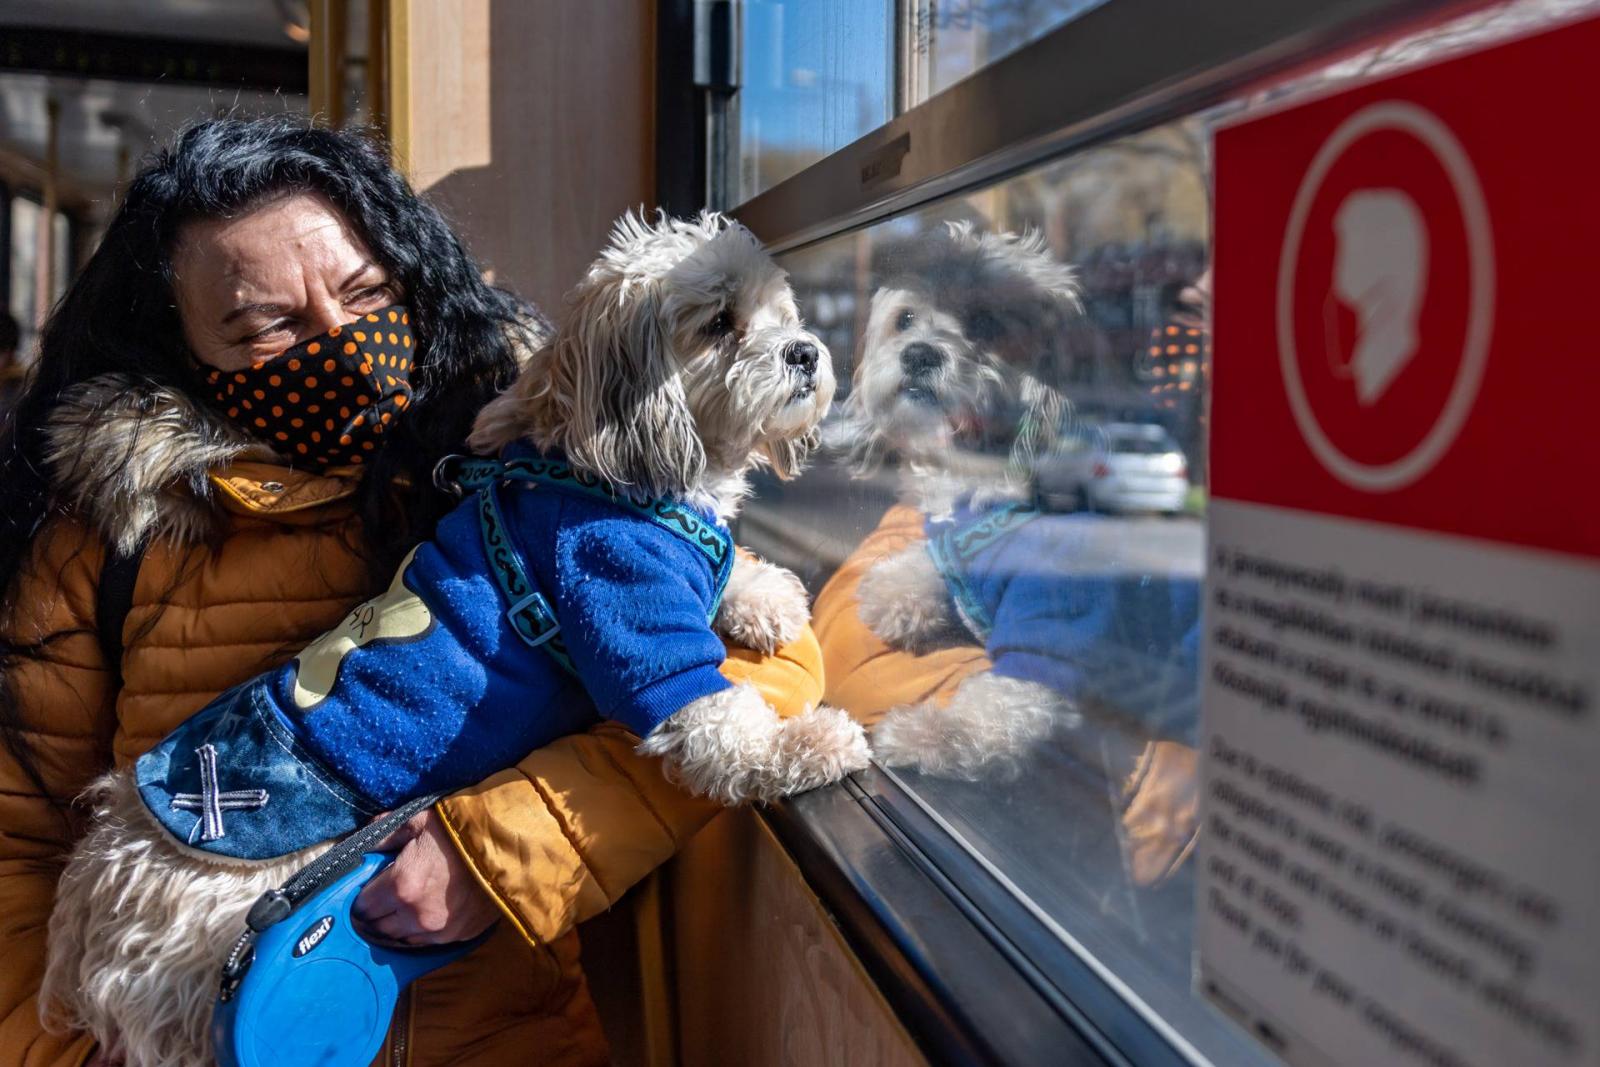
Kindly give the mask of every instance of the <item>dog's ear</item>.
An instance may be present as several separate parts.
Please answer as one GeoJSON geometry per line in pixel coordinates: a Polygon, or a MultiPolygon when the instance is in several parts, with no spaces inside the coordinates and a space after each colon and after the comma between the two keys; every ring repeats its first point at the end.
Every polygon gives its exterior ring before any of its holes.
{"type": "Polygon", "coordinates": [[[1028,328],[1021,332],[1033,342],[1026,348],[1020,393],[1024,419],[1012,452],[1013,463],[1027,464],[1049,452],[1055,446],[1066,407],[1064,392],[1071,374],[1075,343],[1082,335],[1082,303],[1075,269],[1053,257],[1042,232],[1031,227],[1020,232],[978,233],[970,225],[950,224],[951,238],[970,248],[994,268],[1024,282],[1033,296],[1029,302],[1028,328]]]}
{"type": "Polygon", "coordinates": [[[1062,392],[1032,375],[1024,375],[1020,390],[1021,416],[1008,461],[1008,476],[1013,479],[1025,479],[1030,476],[1037,461],[1051,453],[1059,443],[1062,421],[1068,410],[1068,403],[1062,392]]]}
{"type": "Polygon", "coordinates": [[[549,371],[552,391],[558,394],[565,419],[555,433],[558,444],[574,464],[614,484],[637,486],[655,494],[680,493],[701,481],[707,460],[689,409],[679,369],[659,314],[660,296],[652,283],[630,283],[592,276],[576,290],[567,320],[552,349],[549,371]]]}
{"type": "Polygon", "coordinates": [[[852,476],[858,478],[868,477],[882,466],[885,450],[881,435],[874,426],[861,399],[862,391],[857,382],[841,405],[842,415],[841,422],[848,462],[852,476]]]}
{"type": "Polygon", "coordinates": [[[867,407],[864,378],[868,371],[868,360],[872,346],[882,344],[881,329],[876,328],[882,316],[881,307],[889,291],[887,287],[880,287],[872,295],[865,324],[860,332],[854,354],[850,390],[840,405],[842,430],[847,444],[848,463],[853,477],[860,478],[869,476],[880,468],[885,458],[886,443],[880,430],[867,407]]]}
{"type": "Polygon", "coordinates": [[[799,474],[810,455],[819,445],[821,438],[820,428],[798,438],[765,441],[758,446],[758,451],[769,462],[774,473],[782,480],[788,480],[799,474]]]}
{"type": "Polygon", "coordinates": [[[487,403],[475,419],[467,444],[472,451],[481,455],[496,455],[503,447],[525,438],[539,445],[548,444],[551,406],[548,390],[542,387],[549,381],[549,368],[554,345],[547,343],[525,360],[519,375],[509,387],[487,403]]]}

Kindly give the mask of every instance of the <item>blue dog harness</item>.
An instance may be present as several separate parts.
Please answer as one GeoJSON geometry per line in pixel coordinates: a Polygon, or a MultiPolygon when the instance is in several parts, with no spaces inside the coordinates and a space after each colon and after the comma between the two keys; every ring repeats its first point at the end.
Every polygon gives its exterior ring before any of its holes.
{"type": "Polygon", "coordinates": [[[248,859],[275,857],[346,833],[409,798],[464,789],[561,736],[586,729],[601,718],[615,718],[643,737],[686,703],[729,687],[719,671],[725,648],[710,628],[734,562],[732,539],[713,517],[681,502],[629,495],[526,448],[513,448],[500,461],[451,457],[436,470],[436,480],[471,495],[440,521],[435,536],[412,551],[386,592],[359,606],[288,664],[232,689],[199,711],[137,762],[136,776],[145,805],[179,841],[217,854],[248,859]]]}
{"type": "Polygon", "coordinates": [[[512,627],[530,647],[542,647],[565,670],[576,673],[561,637],[559,623],[546,597],[534,585],[515,545],[510,541],[498,498],[498,487],[505,482],[547,486],[558,490],[581,493],[634,511],[700,551],[712,566],[718,583],[706,621],[714,619],[732,569],[732,543],[728,532],[677,503],[648,497],[636,498],[622,493],[591,476],[584,475],[562,462],[540,456],[519,458],[506,462],[478,457],[448,456],[435,469],[435,485],[461,493],[474,492],[484,550],[507,607],[506,616],[512,627]]]}
{"type": "Polygon", "coordinates": [[[1073,701],[1093,701],[1133,717],[1155,734],[1183,737],[1192,732],[1198,709],[1199,581],[1195,576],[1087,562],[1085,551],[1096,517],[1048,514],[1012,503],[988,509],[961,507],[947,520],[925,522],[926,548],[968,630],[983,644],[996,674],[1042,684],[1073,701]]]}

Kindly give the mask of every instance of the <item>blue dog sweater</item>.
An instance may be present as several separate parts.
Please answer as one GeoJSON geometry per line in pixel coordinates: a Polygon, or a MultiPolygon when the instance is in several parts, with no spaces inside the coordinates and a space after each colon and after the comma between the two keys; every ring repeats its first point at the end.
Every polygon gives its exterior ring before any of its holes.
{"type": "MultiPolygon", "coordinates": [[[[352,830],[376,812],[424,794],[467,788],[560,736],[579,731],[603,718],[616,719],[643,737],[686,704],[730,686],[719,671],[725,648],[707,624],[725,576],[684,537],[617,502],[545,484],[509,483],[497,490],[506,535],[555,614],[572,670],[516,632],[492,572],[474,497],[469,496],[405,562],[387,592],[360,606],[288,665],[249,681],[216,699],[138,761],[137,779],[146,805],[178,839],[210,851],[246,859],[281,855],[352,830]]],[[[704,535],[728,536],[712,516],[694,512],[704,535]]]]}
{"type": "Polygon", "coordinates": [[[1198,710],[1199,579],[1185,575],[1150,573],[1096,563],[1086,566],[1084,546],[1096,517],[1043,514],[1014,504],[977,510],[963,504],[948,520],[926,520],[927,548],[967,628],[983,644],[997,675],[1043,684],[1072,701],[1096,700],[1135,717],[1155,733],[1184,736],[1192,733],[1198,710]]]}

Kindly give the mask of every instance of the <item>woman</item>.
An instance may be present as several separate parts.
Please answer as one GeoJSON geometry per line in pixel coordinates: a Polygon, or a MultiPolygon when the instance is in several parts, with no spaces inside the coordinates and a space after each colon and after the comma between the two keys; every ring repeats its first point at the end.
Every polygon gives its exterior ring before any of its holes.
{"type": "MultiPolygon", "coordinates": [[[[504,384],[547,327],[538,313],[486,285],[449,228],[364,139],[292,123],[221,120],[194,127],[134,180],[103,241],[44,329],[36,372],[0,449],[0,573],[12,576],[1,609],[5,657],[0,712],[0,1063],[78,1064],[91,1054],[89,1038],[43,1028],[37,1001],[53,882],[80,826],[71,800],[110,766],[127,764],[223,689],[286,659],[387,583],[397,562],[451,504],[431,483],[434,464],[460,445],[478,408],[504,384]],[[359,378],[332,366],[326,392],[248,410],[213,385],[310,337],[400,304],[415,337],[405,389],[363,397],[359,378]],[[372,398],[386,406],[383,421],[355,417],[372,398]]],[[[618,726],[557,742],[411,822],[397,863],[365,891],[359,911],[382,935],[419,944],[470,937],[501,920],[487,945],[416,985],[397,1013],[384,1063],[603,1064],[606,1048],[579,966],[574,924],[606,908],[715,812],[673,789],[618,726]]],[[[820,656],[810,635],[770,659],[732,649],[724,672],[756,683],[782,711],[820,699],[820,656]]]]}

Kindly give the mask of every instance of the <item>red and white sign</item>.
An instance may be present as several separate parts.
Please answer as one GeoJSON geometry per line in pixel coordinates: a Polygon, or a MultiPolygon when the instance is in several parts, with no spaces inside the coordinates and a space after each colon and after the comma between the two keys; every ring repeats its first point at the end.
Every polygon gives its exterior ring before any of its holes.
{"type": "Polygon", "coordinates": [[[1600,769],[1600,500],[1593,491],[1600,389],[1600,330],[1590,321],[1600,279],[1600,141],[1591,134],[1600,21],[1585,21],[1248,118],[1216,134],[1215,314],[1203,738],[1205,815],[1196,928],[1197,988],[1282,1058],[1296,1064],[1416,1064],[1443,1067],[1600,1063],[1600,807],[1594,796],[1600,769]]]}

